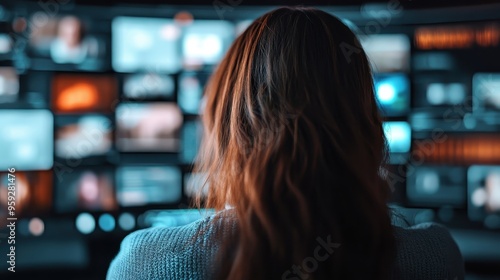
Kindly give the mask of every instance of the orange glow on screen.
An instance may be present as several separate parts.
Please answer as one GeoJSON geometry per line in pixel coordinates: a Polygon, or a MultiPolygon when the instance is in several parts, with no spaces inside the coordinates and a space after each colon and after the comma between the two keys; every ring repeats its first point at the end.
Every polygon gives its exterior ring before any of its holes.
{"type": "Polygon", "coordinates": [[[412,155],[418,159],[422,158],[426,162],[445,164],[500,164],[500,135],[466,135],[468,136],[457,137],[459,136],[450,137],[443,142],[434,142],[430,139],[422,140],[415,140],[413,144],[413,150],[412,155]]]}
{"type": "Polygon", "coordinates": [[[495,25],[491,25],[478,28],[461,26],[453,27],[424,27],[416,29],[415,34],[415,44],[418,49],[461,49],[470,48],[476,45],[482,47],[491,47],[498,46],[500,41],[500,28],[495,25]]]}
{"type": "Polygon", "coordinates": [[[69,75],[58,75],[54,77],[52,88],[52,107],[56,113],[70,113],[97,112],[108,113],[113,110],[113,106],[117,97],[117,87],[115,77],[108,76],[86,75],[69,75]]]}
{"type": "MultiPolygon", "coordinates": [[[[35,172],[15,172],[15,203],[16,215],[22,216],[38,216],[43,215],[49,212],[52,206],[52,171],[37,171],[35,172]]],[[[7,197],[9,183],[12,183],[7,179],[12,179],[5,171],[0,174],[0,197],[5,198],[7,197]]],[[[1,209],[0,216],[2,223],[7,213],[3,210],[7,210],[7,203],[6,199],[1,199],[0,204],[1,209]]]]}

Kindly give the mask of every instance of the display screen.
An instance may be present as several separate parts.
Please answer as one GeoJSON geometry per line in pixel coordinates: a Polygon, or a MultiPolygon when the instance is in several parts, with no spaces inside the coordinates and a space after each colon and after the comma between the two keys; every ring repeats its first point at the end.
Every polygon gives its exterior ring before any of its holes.
{"type": "Polygon", "coordinates": [[[111,113],[117,100],[117,84],[116,80],[113,76],[101,75],[85,75],[59,74],[54,76],[52,83],[52,107],[55,113],[92,113],[96,112],[105,113],[111,113]]]}
{"type": "Polygon", "coordinates": [[[180,70],[182,66],[180,56],[181,52],[179,42],[181,35],[181,29],[173,20],[157,18],[123,17],[116,17],[112,23],[112,64],[114,69],[119,72],[147,71],[172,73],[180,70]]]}
{"type": "Polygon", "coordinates": [[[117,208],[114,190],[114,182],[113,169],[106,167],[79,167],[67,172],[56,174],[56,198],[55,204],[57,212],[64,213],[76,212],[81,210],[92,211],[110,211],[117,208]]]}
{"type": "Polygon", "coordinates": [[[75,159],[83,158],[91,156],[104,155],[110,151],[113,143],[112,130],[112,124],[110,118],[100,115],[86,115],[79,117],[68,117],[56,119],[55,146],[55,153],[57,157],[75,159]]]}
{"type": "Polygon", "coordinates": [[[466,169],[462,167],[444,166],[418,166],[408,174],[407,181],[407,190],[406,192],[409,200],[414,203],[419,205],[436,206],[454,206],[459,207],[464,205],[466,200],[466,186],[467,182],[466,175],[466,169]]]}
{"type": "Polygon", "coordinates": [[[123,87],[123,91],[125,99],[130,100],[150,100],[159,99],[166,100],[171,99],[174,95],[175,87],[175,83],[172,77],[168,75],[162,75],[155,73],[141,73],[139,74],[134,74],[128,75],[125,79],[123,87]]]}
{"type": "Polygon", "coordinates": [[[500,215],[500,166],[480,166],[476,165],[470,167],[467,174],[468,178],[468,190],[469,198],[468,209],[469,217],[473,220],[484,220],[488,215],[496,213],[500,215]]]}
{"type": "Polygon", "coordinates": [[[382,114],[386,116],[403,116],[409,111],[410,103],[410,87],[408,78],[402,74],[379,74],[374,77],[376,97],[382,114]]]}
{"type": "Polygon", "coordinates": [[[235,36],[235,26],[229,22],[218,20],[196,20],[185,26],[183,32],[182,45],[183,63],[186,65],[215,65],[220,61],[232,42],[235,36]]]}
{"type": "Polygon", "coordinates": [[[18,99],[19,87],[19,78],[17,74],[15,69],[11,67],[0,67],[0,103],[14,102],[18,99]]]}
{"type": "Polygon", "coordinates": [[[8,193],[12,191],[12,186],[9,190],[9,186],[14,185],[15,203],[14,212],[16,217],[39,216],[44,216],[50,213],[52,205],[52,186],[53,180],[51,171],[21,172],[17,171],[13,173],[1,172],[0,175],[0,198],[0,216],[1,220],[0,225],[5,221],[8,213],[8,193]]]}
{"type": "Polygon", "coordinates": [[[169,204],[178,202],[182,196],[182,176],[180,171],[177,167],[169,166],[122,166],[117,169],[117,196],[119,204],[124,207],[137,206],[142,206],[150,204],[169,204]]]}
{"type": "Polygon", "coordinates": [[[405,122],[398,122],[385,122],[383,125],[384,131],[388,142],[389,148],[389,152],[394,153],[406,153],[410,151],[411,143],[411,129],[409,123],[405,122]]]}
{"type": "Polygon", "coordinates": [[[90,70],[99,69],[103,67],[106,54],[106,47],[107,43],[105,37],[98,34],[94,33],[92,29],[98,29],[93,21],[85,20],[73,15],[55,16],[49,17],[42,12],[37,12],[32,15],[30,23],[31,30],[29,38],[29,44],[30,48],[29,53],[32,58],[49,58],[53,62],[57,64],[70,64],[77,65],[86,70],[90,70]]]}
{"type": "Polygon", "coordinates": [[[360,41],[372,65],[373,71],[378,73],[395,72],[408,72],[410,63],[410,41],[407,35],[401,34],[384,34],[382,35],[375,35],[361,36],[360,41]]]}
{"type": "Polygon", "coordinates": [[[496,73],[479,73],[474,75],[473,80],[473,98],[474,112],[500,112],[500,74],[496,73]]]}
{"type": "Polygon", "coordinates": [[[53,149],[54,137],[53,139],[54,123],[53,116],[51,112],[47,110],[0,110],[0,126],[3,135],[0,138],[0,169],[3,170],[13,167],[17,170],[47,170],[51,168],[53,164],[53,149]]]}
{"type": "Polygon", "coordinates": [[[203,92],[203,81],[201,77],[195,73],[191,73],[187,72],[180,75],[179,82],[179,88],[178,103],[183,112],[190,114],[199,114],[201,109],[201,104],[203,92]]]}
{"type": "Polygon", "coordinates": [[[157,151],[170,152],[175,152],[179,150],[180,146],[180,132],[183,122],[183,116],[181,111],[175,103],[129,103],[119,105],[116,110],[117,131],[116,142],[117,148],[122,151],[134,152],[153,152],[157,151]]]}

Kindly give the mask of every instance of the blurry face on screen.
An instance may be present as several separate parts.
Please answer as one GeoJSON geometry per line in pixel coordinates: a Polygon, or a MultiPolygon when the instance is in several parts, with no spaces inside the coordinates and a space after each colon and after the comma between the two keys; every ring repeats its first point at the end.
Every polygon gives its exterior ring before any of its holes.
{"type": "Polygon", "coordinates": [[[117,128],[117,148],[123,151],[150,151],[148,152],[158,151],[175,152],[179,150],[179,134],[183,121],[182,113],[178,106],[174,103],[161,103],[135,104],[129,103],[118,106],[116,110],[117,128]]]}
{"type": "Polygon", "coordinates": [[[52,83],[52,108],[57,113],[80,113],[97,112],[108,113],[112,112],[114,103],[117,99],[117,83],[114,77],[110,76],[86,75],[61,74],[54,76],[52,83]]]}
{"type": "Polygon", "coordinates": [[[64,123],[57,126],[56,130],[55,149],[56,156],[63,158],[81,158],[98,155],[103,155],[110,151],[112,144],[112,131],[111,122],[107,117],[96,115],[88,115],[64,123]]]}
{"type": "Polygon", "coordinates": [[[57,191],[56,202],[56,207],[59,212],[70,212],[79,210],[100,211],[108,211],[116,209],[116,202],[113,189],[113,173],[105,168],[100,170],[90,169],[81,169],[68,173],[64,174],[56,184],[57,191]]]}
{"type": "MultiPolygon", "coordinates": [[[[90,59],[102,58],[103,54],[103,42],[92,36],[84,34],[84,24],[81,19],[74,16],[69,15],[58,18],[53,18],[49,19],[43,24],[33,24],[33,29],[30,38],[30,43],[32,51],[35,56],[50,57],[54,62],[59,63],[79,64],[85,62],[90,59]]],[[[38,14],[33,14],[33,22],[40,22],[36,20],[38,14]]]]}
{"type": "Polygon", "coordinates": [[[479,111],[493,111],[500,112],[500,74],[482,73],[480,74],[475,74],[473,78],[474,97],[473,101],[474,108],[479,111]]]}
{"type": "MultiPolygon", "coordinates": [[[[16,216],[34,216],[45,215],[50,211],[52,204],[52,175],[50,171],[40,171],[36,172],[14,172],[15,178],[15,202],[16,216]]],[[[8,185],[12,183],[12,181],[8,180],[13,178],[11,175],[9,178],[8,173],[1,172],[0,175],[0,198],[1,196],[0,205],[1,209],[0,213],[0,217],[6,216],[7,204],[8,185]]]]}
{"type": "Polygon", "coordinates": [[[8,102],[12,102],[17,100],[19,89],[19,79],[17,73],[13,67],[0,67],[0,103],[8,102]]]}
{"type": "Polygon", "coordinates": [[[166,204],[178,202],[182,198],[181,173],[177,167],[169,166],[124,166],[117,169],[117,196],[119,204],[124,207],[135,206],[142,206],[150,204],[166,204]]]}
{"type": "Polygon", "coordinates": [[[47,110],[0,110],[0,125],[3,134],[0,138],[0,170],[4,170],[13,167],[17,170],[46,170],[51,168],[53,163],[53,115],[47,110]]]}

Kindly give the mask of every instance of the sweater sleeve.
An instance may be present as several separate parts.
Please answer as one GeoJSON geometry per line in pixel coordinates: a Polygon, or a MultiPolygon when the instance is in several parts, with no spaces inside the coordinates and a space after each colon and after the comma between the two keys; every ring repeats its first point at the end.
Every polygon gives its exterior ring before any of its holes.
{"type": "Polygon", "coordinates": [[[205,221],[202,220],[186,226],[171,228],[151,228],[137,231],[129,235],[122,241],[119,253],[112,262],[108,270],[106,279],[111,280],[120,280],[165,279],[203,279],[210,259],[207,251],[202,249],[205,243],[204,238],[197,238],[200,226],[205,221]]]}
{"type": "Polygon", "coordinates": [[[395,231],[398,249],[396,266],[394,272],[393,279],[410,280],[424,279],[451,280],[459,280],[464,279],[464,266],[462,256],[457,245],[447,229],[439,224],[431,223],[425,223],[406,228],[395,227],[395,231]]]}

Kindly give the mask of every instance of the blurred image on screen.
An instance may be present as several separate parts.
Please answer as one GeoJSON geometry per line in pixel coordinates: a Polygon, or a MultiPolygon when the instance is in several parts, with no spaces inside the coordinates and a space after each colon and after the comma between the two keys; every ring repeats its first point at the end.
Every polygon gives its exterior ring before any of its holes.
{"type": "Polygon", "coordinates": [[[469,205],[468,209],[469,217],[473,220],[483,220],[487,215],[495,213],[500,214],[500,166],[480,166],[476,165],[470,167],[467,174],[468,176],[468,183],[469,205]]]}
{"type": "Polygon", "coordinates": [[[175,88],[175,83],[172,77],[168,75],[162,75],[154,73],[146,73],[144,74],[134,74],[128,75],[125,79],[123,88],[124,96],[128,99],[146,100],[157,99],[169,99],[173,97],[175,88]]]}
{"type": "Polygon", "coordinates": [[[111,120],[106,117],[98,115],[87,115],[77,118],[62,119],[62,117],[57,118],[56,123],[55,146],[55,155],[62,158],[70,158],[75,159],[98,155],[103,155],[109,152],[112,147],[112,127],[111,120]]]}
{"type": "Polygon", "coordinates": [[[182,73],[179,78],[179,86],[178,103],[183,112],[190,114],[200,114],[200,108],[203,92],[203,85],[202,83],[195,73],[182,73]]]}
{"type": "Polygon", "coordinates": [[[114,103],[117,99],[117,81],[113,76],[99,75],[59,74],[54,76],[52,83],[52,100],[51,98],[52,107],[55,113],[89,113],[93,112],[108,113],[112,112],[114,103]]]}
{"type": "Polygon", "coordinates": [[[11,173],[1,172],[0,175],[0,203],[0,226],[6,219],[8,202],[6,198],[7,198],[9,190],[9,185],[15,184],[15,211],[16,217],[41,216],[48,214],[50,212],[52,205],[52,171],[35,171],[33,172],[14,172],[15,180],[11,181],[14,177],[8,175],[11,173]]]}
{"type": "Polygon", "coordinates": [[[382,35],[370,35],[361,37],[360,41],[372,65],[373,71],[377,73],[394,72],[409,72],[410,56],[410,41],[407,35],[401,34],[384,34],[382,35]]]}
{"type": "Polygon", "coordinates": [[[189,173],[184,175],[184,193],[187,197],[191,198],[195,198],[200,192],[201,190],[201,196],[203,197],[207,197],[208,195],[208,184],[207,186],[203,186],[203,184],[205,184],[207,177],[205,174],[197,173],[189,173]]]}
{"type": "Polygon", "coordinates": [[[11,67],[0,67],[0,103],[14,102],[18,99],[19,87],[19,78],[17,74],[15,69],[11,67]]]}
{"type": "Polygon", "coordinates": [[[174,103],[128,103],[119,105],[116,110],[117,133],[116,140],[117,148],[122,151],[135,152],[152,152],[156,151],[169,152],[178,152],[180,144],[179,136],[183,121],[182,113],[178,106],[174,103]]]}
{"type": "Polygon", "coordinates": [[[185,163],[193,163],[198,153],[199,148],[201,141],[202,134],[203,132],[201,123],[198,121],[186,121],[182,129],[182,151],[180,154],[181,161],[185,163]]]}
{"type": "Polygon", "coordinates": [[[124,17],[116,17],[112,23],[112,64],[114,69],[118,72],[131,72],[141,70],[170,73],[179,71],[181,67],[179,43],[178,43],[181,36],[181,28],[175,24],[173,20],[154,18],[124,17]]]}
{"type": "Polygon", "coordinates": [[[215,65],[220,61],[232,42],[235,36],[235,26],[229,22],[218,20],[196,20],[184,27],[184,32],[182,42],[183,63],[188,66],[195,65],[215,65]]]}
{"type": "Polygon", "coordinates": [[[400,116],[404,115],[409,111],[410,103],[410,87],[408,77],[402,74],[379,74],[374,77],[376,97],[380,108],[383,115],[388,116],[400,116]]]}
{"type": "Polygon", "coordinates": [[[473,76],[473,94],[474,96],[473,103],[475,111],[489,111],[500,112],[500,74],[484,73],[478,73],[473,76]]]}
{"type": "Polygon", "coordinates": [[[46,170],[51,168],[53,164],[53,137],[54,125],[53,116],[49,110],[6,110],[2,109],[0,112],[0,125],[3,134],[0,138],[0,170],[4,170],[13,167],[17,170],[46,170]]]}
{"type": "Polygon", "coordinates": [[[181,173],[177,167],[169,166],[122,166],[117,169],[117,198],[120,205],[124,207],[138,206],[142,206],[150,204],[168,204],[177,202],[182,198],[181,173]]]}
{"type": "Polygon", "coordinates": [[[61,173],[59,177],[56,173],[57,178],[56,185],[55,205],[57,212],[62,213],[76,212],[81,210],[92,211],[110,211],[116,209],[117,207],[114,191],[113,172],[109,168],[101,167],[90,168],[80,167],[69,172],[61,173]]]}
{"type": "Polygon", "coordinates": [[[466,191],[465,187],[467,183],[465,168],[449,166],[420,166],[415,168],[414,172],[411,172],[407,178],[407,195],[409,200],[420,205],[437,206],[437,207],[445,205],[458,206],[464,205],[466,200],[466,191]]]}
{"type": "Polygon", "coordinates": [[[409,123],[405,122],[393,121],[395,122],[385,122],[383,125],[384,130],[388,143],[389,148],[389,152],[394,153],[405,153],[409,152],[411,144],[411,129],[409,123]]]}
{"type": "MultiPolygon", "coordinates": [[[[73,64],[94,63],[103,58],[105,54],[105,45],[103,41],[88,33],[82,20],[75,16],[68,15],[58,18],[47,18],[45,24],[32,24],[33,28],[30,35],[30,41],[31,51],[35,57],[50,57],[53,62],[60,64],[73,64]]],[[[35,13],[32,18],[33,22],[37,22],[36,20],[39,14],[35,13]]]]}
{"type": "Polygon", "coordinates": [[[8,58],[8,55],[11,53],[13,44],[12,38],[6,33],[0,33],[0,58],[8,58]]]}

